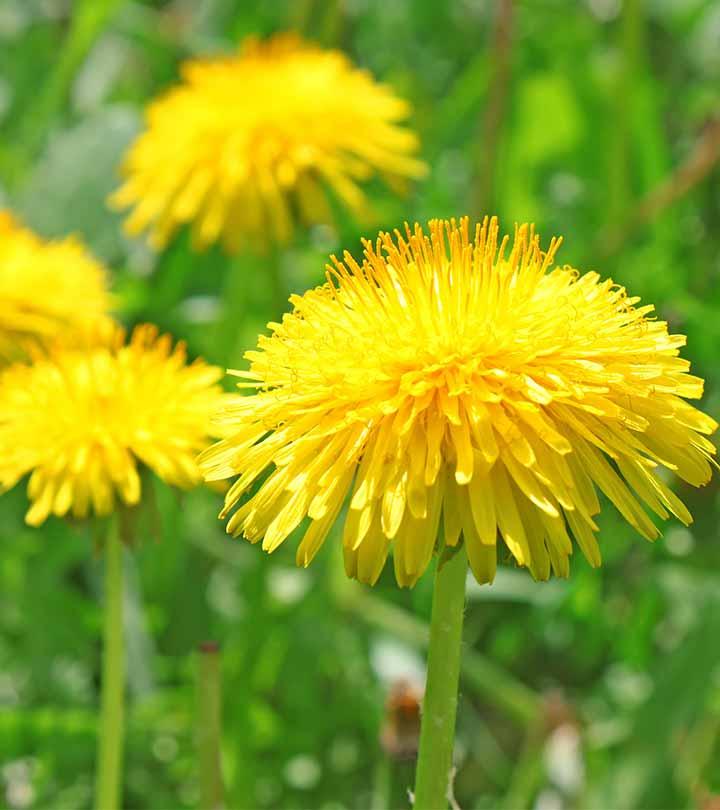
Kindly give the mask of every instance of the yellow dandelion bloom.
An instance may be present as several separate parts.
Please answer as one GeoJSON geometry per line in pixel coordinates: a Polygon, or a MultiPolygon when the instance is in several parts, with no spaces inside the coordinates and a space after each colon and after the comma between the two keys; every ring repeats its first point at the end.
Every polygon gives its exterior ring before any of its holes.
{"type": "Polygon", "coordinates": [[[114,344],[86,349],[60,347],[31,365],[17,364],[8,368],[0,379],[0,487],[10,488],[29,472],[28,494],[32,504],[25,518],[30,525],[40,525],[49,515],[86,517],[91,511],[100,516],[111,513],[117,496],[128,506],[139,502],[142,488],[137,465],[144,464],[169,484],[188,488],[202,480],[196,462],[197,453],[207,444],[211,416],[223,396],[218,383],[223,371],[200,360],[187,365],[184,344],[173,345],[169,335],[159,336],[154,325],[137,326],[126,345],[123,332],[118,328],[114,344]]]}
{"type": "Polygon", "coordinates": [[[222,517],[232,514],[226,528],[273,552],[306,517],[310,520],[297,552],[298,563],[309,564],[351,493],[344,523],[345,564],[348,575],[374,584],[392,547],[397,581],[412,587],[430,562],[441,525],[446,546],[456,546],[463,536],[471,568],[480,583],[494,579],[499,537],[517,562],[539,579],[568,574],[572,536],[593,567],[602,561],[595,535],[601,490],[639,533],[652,540],[659,534],[645,509],[689,523],[692,517],[658,472],[664,467],[695,486],[708,482],[715,448],[706,437],[718,424],[684,400],[702,396],[703,380],[689,374],[689,362],[678,356],[686,338],[668,334],[666,323],[652,318],[653,308],[593,272],[581,275],[569,266],[552,267],[558,239],[543,253],[533,229],[524,225],[498,243],[498,222],[485,219],[471,238],[467,218],[459,223],[432,220],[428,237],[418,225],[405,236],[381,234],[375,246],[367,241],[362,266],[346,252],[343,263],[333,258],[326,285],[291,299],[295,309],[247,354],[249,371],[234,371],[254,393],[237,397],[220,415],[226,438],[204,452],[200,462],[208,480],[239,476],[228,492],[222,517]]]}
{"type": "Polygon", "coordinates": [[[94,259],[77,239],[71,237],[55,241],[44,241],[22,226],[6,211],[0,211],[0,363],[16,359],[39,346],[45,346],[62,336],[63,340],[86,339],[110,324],[107,314],[111,303],[108,291],[108,275],[104,267],[94,259]]]}
{"type": "Polygon", "coordinates": [[[409,105],[363,70],[358,69],[339,51],[322,49],[291,34],[279,34],[265,41],[250,39],[234,57],[190,61],[182,67],[183,82],[152,103],[147,112],[147,127],[132,146],[123,165],[125,183],[110,200],[118,208],[134,207],[125,227],[131,235],[150,228],[153,245],[162,247],[179,226],[192,223],[194,242],[200,249],[220,239],[231,252],[247,242],[262,246],[269,236],[278,242],[289,239],[296,216],[309,224],[331,220],[323,185],[359,217],[368,216],[367,202],[359,184],[377,172],[391,183],[423,175],[426,167],[413,156],[418,146],[416,135],[400,123],[409,115],[409,105]]]}

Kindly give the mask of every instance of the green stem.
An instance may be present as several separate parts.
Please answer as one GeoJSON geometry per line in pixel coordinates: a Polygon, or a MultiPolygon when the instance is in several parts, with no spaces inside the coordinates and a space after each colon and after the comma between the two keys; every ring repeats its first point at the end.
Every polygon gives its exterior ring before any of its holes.
{"type": "Polygon", "coordinates": [[[642,0],[626,0],[622,5],[620,37],[621,62],[613,91],[614,101],[612,139],[608,149],[609,160],[608,175],[608,198],[607,219],[609,223],[615,224],[622,220],[631,198],[631,185],[630,166],[632,143],[631,111],[636,102],[639,55],[642,45],[642,29],[643,15],[642,0]]]}
{"type": "Polygon", "coordinates": [[[460,549],[444,562],[439,562],[435,578],[428,658],[428,667],[416,777],[414,810],[439,810],[448,806],[448,793],[457,709],[463,618],[465,599],[465,585],[468,567],[464,549],[460,549]]]}
{"type": "Polygon", "coordinates": [[[481,147],[478,157],[473,203],[477,216],[482,217],[485,213],[495,211],[496,201],[495,180],[498,154],[502,139],[510,80],[513,39],[513,0],[496,0],[496,14],[489,59],[492,69],[479,142],[481,147]]]}
{"type": "Polygon", "coordinates": [[[98,746],[98,765],[96,787],[96,810],[118,810],[121,806],[121,780],[124,726],[124,699],[125,673],[123,623],[123,550],[117,521],[112,521],[105,549],[105,597],[101,709],[98,746]]]}
{"type": "Polygon", "coordinates": [[[221,684],[219,647],[214,643],[208,642],[200,645],[199,652],[197,687],[197,737],[200,790],[200,807],[204,810],[219,810],[223,807],[224,793],[221,763],[221,684]]]}
{"type": "Polygon", "coordinates": [[[528,728],[523,748],[517,758],[510,784],[505,796],[503,807],[510,810],[532,806],[533,795],[537,792],[542,779],[543,762],[542,754],[546,736],[545,719],[541,714],[534,724],[528,728]]]}

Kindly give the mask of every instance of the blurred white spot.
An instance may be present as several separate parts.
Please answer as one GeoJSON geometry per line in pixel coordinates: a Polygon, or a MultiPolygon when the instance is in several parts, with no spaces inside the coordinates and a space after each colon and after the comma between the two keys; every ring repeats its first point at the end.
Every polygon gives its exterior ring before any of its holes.
{"type": "Polygon", "coordinates": [[[90,680],[89,673],[86,667],[78,662],[63,656],[59,656],[53,659],[51,666],[51,678],[65,691],[77,699],[90,700],[90,680]]]}
{"type": "Polygon", "coordinates": [[[453,190],[458,190],[463,188],[468,185],[471,179],[471,166],[467,157],[459,149],[449,149],[442,152],[437,162],[437,174],[443,177],[446,184],[453,190]]]}
{"type": "Polygon", "coordinates": [[[300,790],[305,790],[313,788],[319,781],[321,776],[321,769],[319,764],[316,759],[308,755],[299,755],[289,760],[284,769],[284,775],[286,780],[290,786],[300,790]]]}
{"type": "Polygon", "coordinates": [[[0,39],[5,39],[9,40],[14,38],[21,34],[30,22],[30,17],[28,7],[16,1],[9,0],[0,4],[0,39]]]}
{"type": "Polygon", "coordinates": [[[698,21],[689,39],[687,51],[688,58],[695,62],[700,67],[711,74],[717,72],[720,68],[720,48],[718,44],[720,40],[720,5],[710,3],[707,12],[703,15],[698,15],[698,21]]]}
{"type": "Polygon", "coordinates": [[[578,731],[573,725],[565,724],[555,729],[546,742],[544,756],[547,772],[551,781],[566,794],[574,795],[580,791],[584,782],[585,772],[582,756],[581,740],[578,731]]]}
{"type": "Polygon", "coordinates": [[[213,322],[217,319],[220,311],[220,302],[218,296],[204,295],[198,295],[189,297],[182,301],[179,308],[182,317],[188,322],[196,324],[204,324],[213,322]]]}
{"type": "Polygon", "coordinates": [[[590,11],[602,22],[608,22],[614,19],[619,15],[621,7],[621,0],[587,0],[590,11]]]}
{"type": "Polygon", "coordinates": [[[588,746],[593,749],[606,748],[617,745],[626,740],[630,732],[630,727],[627,721],[614,716],[613,718],[594,722],[587,727],[585,734],[585,739],[588,746]]]}
{"type": "Polygon", "coordinates": [[[382,639],[373,643],[370,654],[371,665],[381,681],[387,687],[400,680],[405,680],[421,689],[424,685],[426,674],[424,660],[413,650],[391,639],[382,639]]]}
{"type": "Polygon", "coordinates": [[[69,12],[67,0],[39,0],[37,7],[39,14],[35,16],[42,15],[51,20],[57,20],[65,18],[69,12]]]}
{"type": "Polygon", "coordinates": [[[492,585],[479,585],[472,576],[468,574],[467,591],[469,600],[486,601],[511,601],[526,602],[538,605],[552,606],[559,603],[565,597],[568,587],[568,582],[557,580],[552,580],[546,583],[536,582],[524,571],[503,568],[498,570],[496,577],[492,585]]]}
{"type": "Polygon", "coordinates": [[[125,39],[111,35],[107,35],[100,38],[90,52],[82,66],[75,80],[72,90],[72,100],[74,105],[79,112],[86,112],[99,106],[107,97],[121,72],[127,63],[128,53],[128,43],[125,39]]]}
{"type": "Polygon", "coordinates": [[[150,276],[155,270],[157,263],[158,255],[151,249],[147,240],[141,237],[135,238],[131,238],[121,231],[122,250],[128,256],[127,266],[130,273],[135,276],[143,278],[150,276]]]}
{"type": "Polygon", "coordinates": [[[691,610],[689,614],[681,612],[681,608],[677,608],[679,609],[657,624],[654,630],[653,638],[661,650],[667,653],[677,648],[685,639],[695,620],[695,611],[691,610]]]}
{"type": "Polygon", "coordinates": [[[645,673],[634,671],[621,664],[615,664],[609,668],[606,677],[607,686],[613,697],[618,703],[628,706],[637,706],[648,698],[652,691],[653,685],[652,679],[645,673]]]}
{"type": "Polygon", "coordinates": [[[284,605],[291,605],[301,600],[311,585],[311,578],[309,573],[302,569],[286,567],[278,567],[271,570],[268,576],[267,585],[271,595],[276,601],[284,605]]]}
{"type": "Polygon", "coordinates": [[[24,808],[29,806],[33,801],[35,796],[35,792],[32,786],[28,783],[22,783],[16,782],[10,784],[7,789],[6,794],[8,805],[12,808],[24,808]]]}
{"type": "Polygon", "coordinates": [[[549,188],[549,192],[554,201],[560,205],[569,206],[575,204],[583,194],[584,188],[582,181],[576,175],[566,172],[559,172],[550,177],[549,188]]]}
{"type": "Polygon", "coordinates": [[[210,577],[207,588],[207,600],[211,607],[224,617],[230,619],[237,619],[243,614],[243,602],[238,592],[235,572],[222,566],[217,566],[213,571],[210,577]]]}
{"type": "Polygon", "coordinates": [[[670,553],[676,556],[686,556],[691,552],[694,546],[694,538],[692,534],[687,528],[681,527],[674,527],[667,531],[665,539],[665,546],[670,553]]]}
{"type": "Polygon", "coordinates": [[[563,810],[564,804],[561,796],[556,791],[550,790],[543,790],[537,797],[533,810],[563,810]]]}
{"type": "Polygon", "coordinates": [[[338,244],[338,235],[335,229],[331,226],[327,224],[318,224],[311,229],[310,234],[311,242],[315,248],[323,252],[329,252],[338,244]]]}
{"type": "Polygon", "coordinates": [[[6,785],[5,798],[9,807],[22,809],[31,805],[35,798],[35,791],[32,785],[32,777],[35,763],[30,759],[21,759],[4,764],[1,772],[6,785]]]}

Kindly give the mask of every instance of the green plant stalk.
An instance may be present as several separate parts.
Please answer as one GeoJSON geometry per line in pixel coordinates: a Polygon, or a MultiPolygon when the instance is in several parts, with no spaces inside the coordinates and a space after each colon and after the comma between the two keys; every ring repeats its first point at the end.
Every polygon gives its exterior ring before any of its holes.
{"type": "Polygon", "coordinates": [[[631,196],[631,186],[630,165],[632,146],[632,129],[631,112],[637,96],[637,80],[642,42],[643,13],[642,0],[625,0],[622,6],[620,37],[621,62],[613,92],[614,100],[612,139],[609,145],[608,192],[607,222],[616,224],[626,212],[631,196]]]}
{"type": "Polygon", "coordinates": [[[98,754],[95,810],[118,810],[121,806],[121,781],[124,729],[124,709],[125,663],[123,627],[123,550],[117,521],[112,521],[105,548],[105,592],[101,708],[98,744],[98,754]]]}
{"type": "Polygon", "coordinates": [[[481,148],[478,157],[474,189],[473,207],[477,216],[482,217],[486,212],[494,210],[496,206],[495,178],[497,165],[497,158],[503,137],[512,63],[514,5],[512,0],[496,0],[495,19],[488,60],[492,68],[479,141],[481,148]]]}
{"type": "Polygon", "coordinates": [[[542,757],[546,734],[545,719],[541,713],[534,724],[530,725],[527,731],[524,745],[517,758],[510,783],[503,804],[504,810],[513,810],[532,806],[532,800],[541,783],[543,775],[543,761],[542,757]]]}
{"type": "Polygon", "coordinates": [[[465,601],[465,585],[468,568],[466,553],[462,547],[442,564],[442,559],[438,564],[434,587],[426,688],[423,704],[420,743],[416,775],[414,810],[439,810],[448,806],[448,792],[453,750],[457,709],[463,620],[465,601]]]}
{"type": "Polygon", "coordinates": [[[211,642],[200,645],[199,652],[197,683],[197,738],[200,791],[200,807],[204,810],[220,810],[224,802],[224,792],[221,763],[221,684],[219,647],[211,642]]]}

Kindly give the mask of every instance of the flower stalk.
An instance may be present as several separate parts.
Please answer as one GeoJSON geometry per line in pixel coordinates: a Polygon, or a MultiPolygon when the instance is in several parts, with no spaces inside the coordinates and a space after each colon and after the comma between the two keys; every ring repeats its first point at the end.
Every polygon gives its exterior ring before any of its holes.
{"type": "Polygon", "coordinates": [[[463,619],[465,599],[465,585],[468,569],[467,557],[463,547],[444,560],[441,555],[435,577],[428,657],[427,683],[423,705],[421,732],[416,777],[414,810],[436,810],[447,807],[457,709],[463,619]]]}
{"type": "Polygon", "coordinates": [[[218,645],[213,642],[206,642],[200,645],[198,652],[197,699],[197,738],[200,790],[200,807],[204,810],[220,810],[224,805],[224,793],[221,762],[221,692],[220,653],[218,645]]]}
{"type": "Polygon", "coordinates": [[[101,708],[98,743],[98,753],[95,810],[118,810],[121,806],[121,779],[123,752],[124,724],[125,653],[123,631],[123,550],[117,520],[112,520],[105,548],[105,592],[101,708]]]}

